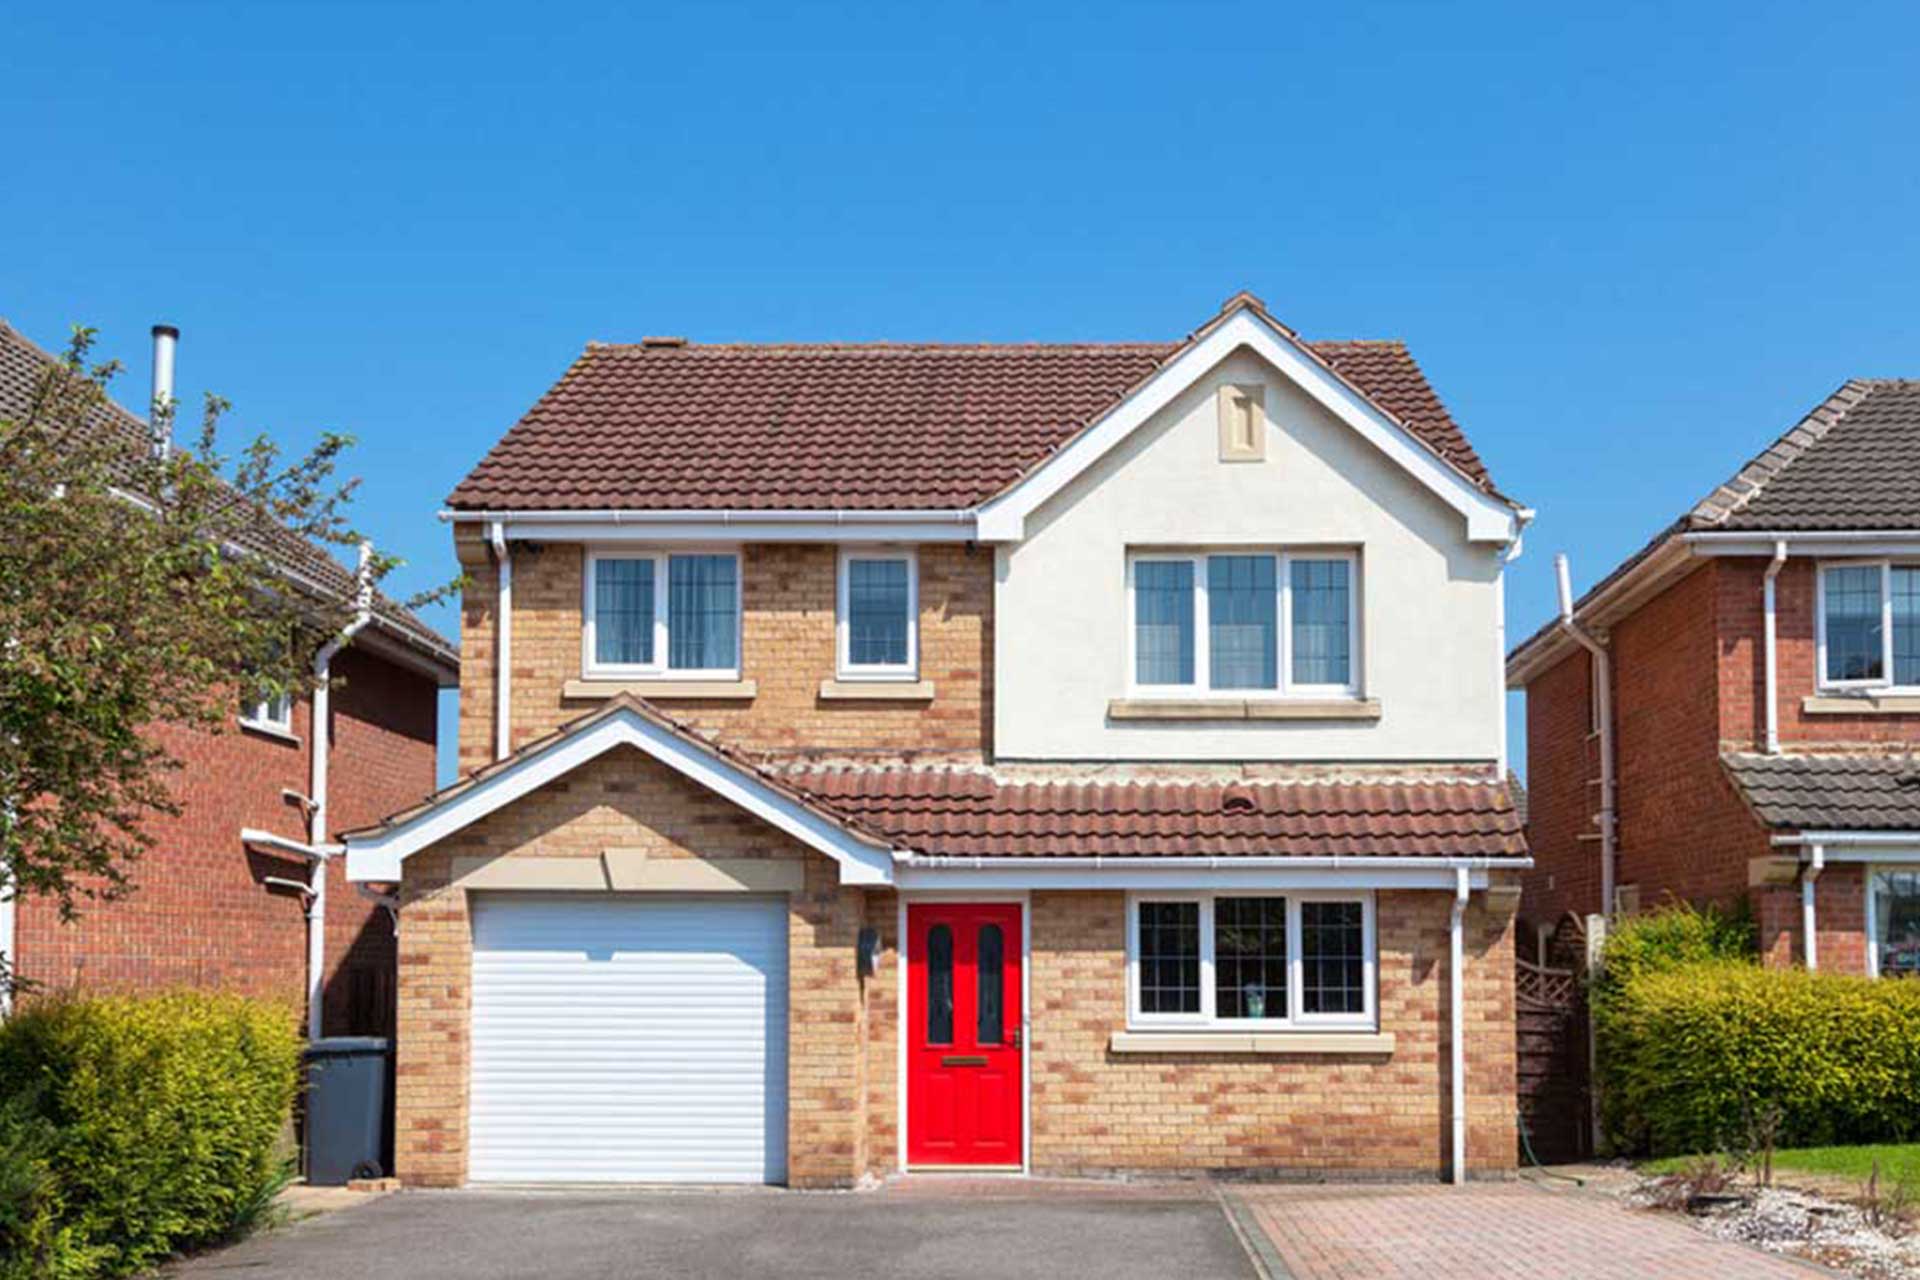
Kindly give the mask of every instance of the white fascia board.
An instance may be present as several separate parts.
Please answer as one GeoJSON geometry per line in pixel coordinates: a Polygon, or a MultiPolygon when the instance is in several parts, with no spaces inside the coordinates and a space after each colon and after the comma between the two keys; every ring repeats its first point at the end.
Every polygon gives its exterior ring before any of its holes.
{"type": "Polygon", "coordinates": [[[1682,535],[1685,541],[1701,556],[1754,556],[1771,557],[1777,543],[1785,543],[1789,554],[1906,555],[1920,553],[1920,531],[1808,531],[1752,532],[1703,531],[1682,535]]]}
{"type": "Polygon", "coordinates": [[[1828,861],[1885,861],[1905,858],[1920,860],[1920,831],[1810,831],[1773,836],[1771,844],[1783,847],[1819,845],[1823,847],[1828,861]]]}
{"type": "Polygon", "coordinates": [[[869,542],[958,543],[978,540],[974,512],[966,509],[904,510],[609,510],[589,511],[516,511],[482,512],[443,509],[439,518],[458,523],[502,523],[509,537],[525,540],[666,543],[707,542],[869,542]]]}
{"type": "Polygon", "coordinates": [[[1453,890],[1458,870],[1467,869],[1472,887],[1486,889],[1491,868],[1526,870],[1532,860],[1502,859],[1287,857],[1242,857],[1146,858],[1142,857],[1014,859],[1006,858],[908,858],[900,863],[895,880],[901,890],[969,889],[974,890],[1090,889],[1166,890],[1187,889],[1364,889],[1383,888],[1453,890]]]}
{"type": "Polygon", "coordinates": [[[852,837],[839,826],[736,767],[629,710],[622,710],[477,784],[466,791],[391,829],[347,840],[349,881],[388,882],[400,880],[403,860],[617,747],[632,745],[723,798],[838,862],[843,885],[884,885],[893,883],[893,853],[852,837]]]}
{"type": "Polygon", "coordinates": [[[1027,517],[1242,345],[1250,348],[1462,514],[1467,520],[1469,541],[1507,543],[1518,535],[1520,522],[1517,509],[1485,493],[1303,350],[1291,339],[1243,309],[1184,352],[1098,422],[1068,443],[1054,458],[979,511],[979,540],[1016,543],[1024,537],[1027,517]]]}

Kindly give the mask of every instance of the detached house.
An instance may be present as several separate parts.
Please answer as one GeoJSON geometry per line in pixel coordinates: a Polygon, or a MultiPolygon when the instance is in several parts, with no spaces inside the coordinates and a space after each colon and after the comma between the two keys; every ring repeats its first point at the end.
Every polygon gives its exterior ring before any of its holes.
{"type": "Polygon", "coordinates": [[[1571,914],[1653,907],[1668,900],[1751,902],[1769,960],[1857,973],[1920,973],[1920,623],[1920,381],[1856,380],[1846,384],[1508,657],[1509,683],[1527,691],[1531,869],[1522,909],[1531,928],[1553,931],[1571,914]]]}
{"type": "MultiPolygon", "coordinates": [[[[349,885],[333,837],[432,790],[435,781],[438,689],[458,683],[458,651],[414,613],[364,587],[332,555],[289,529],[250,530],[248,551],[266,558],[294,592],[319,602],[364,604],[364,623],[349,645],[326,648],[332,636],[311,636],[316,656],[328,651],[331,688],[309,699],[237,699],[232,722],[217,734],[192,725],[157,725],[151,731],[184,766],[171,782],[181,811],[149,820],[153,844],[133,869],[134,891],[119,901],[86,905],[77,921],[63,922],[56,904],[45,898],[0,899],[0,947],[20,975],[47,990],[144,991],[194,986],[305,1004],[310,1035],[387,1033],[393,1022],[395,940],[389,915],[349,885]]],[[[0,321],[0,419],[22,420],[58,359],[0,321]]],[[[101,403],[92,425],[140,450],[153,443],[148,424],[111,402],[101,403]]],[[[174,330],[156,328],[156,392],[170,396],[174,330]]]]}
{"type": "Polygon", "coordinates": [[[905,1170],[1496,1173],[1514,1164],[1513,912],[1526,851],[1504,780],[1501,579],[1524,522],[1397,342],[1306,342],[1242,294],[1185,341],[1110,345],[592,345],[455,490],[446,515],[471,582],[464,603],[460,781],[423,804],[347,836],[350,877],[392,893],[401,919],[396,1160],[407,1181],[763,1181],[826,1187],[905,1170]]]}

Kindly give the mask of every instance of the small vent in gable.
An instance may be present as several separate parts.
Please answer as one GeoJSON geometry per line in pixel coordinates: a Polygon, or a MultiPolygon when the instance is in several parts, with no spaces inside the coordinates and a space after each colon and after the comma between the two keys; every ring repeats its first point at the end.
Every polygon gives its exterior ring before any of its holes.
{"type": "Polygon", "coordinates": [[[1264,385],[1229,385],[1221,386],[1218,397],[1220,459],[1224,462],[1255,461],[1263,460],[1265,440],[1264,385]]]}

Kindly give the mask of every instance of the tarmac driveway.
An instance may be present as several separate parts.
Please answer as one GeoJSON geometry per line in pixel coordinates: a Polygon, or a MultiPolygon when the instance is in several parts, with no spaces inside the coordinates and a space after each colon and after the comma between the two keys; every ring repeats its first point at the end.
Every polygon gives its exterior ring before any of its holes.
{"type": "Polygon", "coordinates": [[[832,1194],[764,1192],[404,1192],[261,1234],[239,1246],[168,1268],[167,1277],[272,1277],[279,1280],[497,1280],[538,1276],[585,1280],[638,1277],[732,1280],[754,1276],[819,1277],[823,1280],[898,1280],[1099,1277],[1103,1280],[1250,1279],[1258,1275],[1214,1195],[1178,1189],[1101,1195],[982,1195],[962,1190],[832,1194]]]}

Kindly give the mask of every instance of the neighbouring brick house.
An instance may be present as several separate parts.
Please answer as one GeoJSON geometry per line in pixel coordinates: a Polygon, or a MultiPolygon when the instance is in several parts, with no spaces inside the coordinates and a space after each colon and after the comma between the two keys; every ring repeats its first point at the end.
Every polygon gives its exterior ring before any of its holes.
{"type": "Polygon", "coordinates": [[[1920,381],[1852,380],[1577,601],[1569,623],[1551,622],[1509,655],[1508,684],[1527,691],[1530,870],[1521,910],[1532,929],[1557,930],[1571,914],[1602,912],[1610,894],[1622,911],[1669,902],[1751,902],[1767,959],[1856,973],[1920,971],[1920,672],[1920,381]]]}
{"type": "MultiPolygon", "coordinates": [[[[331,1035],[390,1031],[393,1011],[395,941],[390,917],[346,880],[344,858],[316,859],[307,798],[313,790],[315,752],[326,749],[324,846],[341,830],[373,820],[431,791],[435,785],[438,689],[458,683],[458,651],[411,612],[375,593],[370,622],[333,660],[328,733],[315,734],[312,701],[287,699],[236,708],[235,720],[220,733],[171,724],[152,729],[185,767],[172,780],[181,812],[149,821],[153,844],[133,869],[134,890],[119,902],[85,905],[78,920],[64,924],[51,900],[32,897],[0,904],[0,946],[23,977],[49,991],[121,992],[188,986],[308,1003],[312,954],[307,910],[315,865],[324,866],[319,1018],[308,1017],[309,1030],[331,1035]]],[[[356,577],[320,547],[290,532],[261,534],[250,549],[269,557],[296,588],[333,601],[355,600],[356,577]]],[[[0,321],[0,418],[22,418],[57,359],[0,321]]],[[[97,409],[98,426],[146,447],[148,424],[110,402],[97,409]]]]}
{"type": "Polygon", "coordinates": [[[698,345],[671,338],[591,347],[454,491],[447,516],[470,583],[464,600],[460,781],[423,804],[347,837],[350,878],[393,888],[401,921],[396,1162],[406,1181],[769,1181],[831,1187],[902,1169],[1493,1175],[1514,1166],[1513,912],[1526,851],[1505,784],[1500,631],[1502,575],[1526,514],[1504,497],[1399,343],[1307,343],[1242,294],[1183,342],[1106,345],[698,345]]]}

